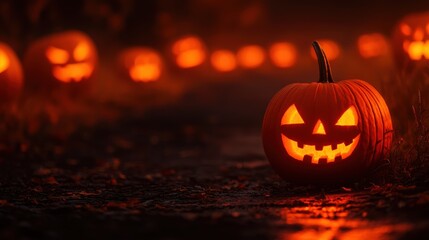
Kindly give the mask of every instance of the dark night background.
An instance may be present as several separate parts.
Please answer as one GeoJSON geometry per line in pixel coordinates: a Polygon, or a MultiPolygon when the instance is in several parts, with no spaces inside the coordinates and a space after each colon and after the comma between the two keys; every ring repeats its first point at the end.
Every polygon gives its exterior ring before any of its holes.
{"type": "Polygon", "coordinates": [[[419,75],[407,76],[396,65],[390,47],[387,56],[374,59],[363,59],[358,52],[355,42],[361,34],[380,33],[390,43],[394,29],[402,18],[411,13],[429,11],[428,0],[400,1],[343,1],[213,0],[69,0],[2,0],[0,4],[0,40],[10,45],[22,59],[31,43],[43,36],[72,29],[80,30],[91,36],[97,46],[99,61],[95,74],[88,83],[76,88],[62,87],[41,95],[29,87],[12,107],[2,108],[0,119],[0,239],[307,239],[416,239],[429,234],[429,118],[428,114],[429,74],[424,70],[419,75]],[[317,63],[309,54],[312,40],[325,38],[335,40],[341,48],[341,55],[331,63],[335,80],[355,78],[363,79],[376,87],[384,97],[390,109],[395,129],[395,137],[391,154],[382,165],[360,181],[339,186],[298,186],[280,179],[271,168],[263,152],[260,134],[262,120],[267,104],[274,94],[288,83],[318,81],[317,63]],[[297,64],[290,68],[280,70],[267,61],[258,69],[237,69],[228,73],[216,72],[207,61],[195,68],[183,69],[176,66],[170,49],[176,39],[189,34],[198,35],[205,42],[207,53],[222,47],[234,51],[246,44],[258,44],[266,50],[271,43],[284,40],[295,44],[298,51],[297,64]],[[143,46],[155,49],[161,54],[164,66],[161,80],[150,84],[139,84],[124,78],[118,73],[117,58],[120,51],[130,46],[143,46]]]}

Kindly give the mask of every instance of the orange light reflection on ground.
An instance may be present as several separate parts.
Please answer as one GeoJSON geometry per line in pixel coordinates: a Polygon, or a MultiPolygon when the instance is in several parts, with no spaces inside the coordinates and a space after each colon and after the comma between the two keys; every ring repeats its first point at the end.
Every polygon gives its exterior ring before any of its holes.
{"type": "Polygon", "coordinates": [[[336,206],[326,206],[326,201],[318,201],[311,198],[299,200],[307,203],[311,206],[285,208],[280,212],[280,216],[285,224],[292,226],[298,226],[300,227],[287,228],[279,234],[279,239],[290,240],[299,239],[305,239],[332,240],[330,239],[347,240],[376,239],[392,239],[392,236],[399,236],[413,227],[407,223],[397,223],[385,221],[372,221],[365,218],[365,213],[363,217],[356,216],[350,218],[351,211],[346,204],[352,200],[359,201],[358,199],[352,199],[352,195],[344,195],[329,203],[336,206]]]}

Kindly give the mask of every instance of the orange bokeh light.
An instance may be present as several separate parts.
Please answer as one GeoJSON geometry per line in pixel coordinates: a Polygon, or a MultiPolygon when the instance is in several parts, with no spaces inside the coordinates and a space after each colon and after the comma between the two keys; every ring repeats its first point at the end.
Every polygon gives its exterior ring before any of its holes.
{"type": "Polygon", "coordinates": [[[244,68],[255,68],[260,66],[265,60],[265,53],[262,47],[261,47],[257,45],[249,45],[243,47],[238,50],[237,55],[237,60],[240,66],[244,68]]]}
{"type": "Polygon", "coordinates": [[[189,36],[180,39],[175,42],[172,47],[172,53],[174,54],[176,63],[179,67],[186,68],[190,68],[195,67],[201,65],[204,61],[206,57],[205,48],[203,42],[197,37],[193,36],[189,36]]]}
{"type": "Polygon", "coordinates": [[[358,38],[357,43],[360,55],[365,58],[370,58],[385,55],[388,53],[388,43],[386,39],[382,34],[377,33],[374,33],[370,34],[366,34],[362,35],[358,38]]]}
{"type": "MultiPolygon", "coordinates": [[[[324,51],[328,60],[334,60],[338,58],[340,54],[340,48],[338,44],[335,41],[327,39],[323,39],[321,40],[317,40],[324,51]]],[[[317,59],[316,55],[314,52],[313,48],[311,48],[310,51],[311,55],[313,59],[317,59]]]]}
{"type": "Polygon", "coordinates": [[[270,48],[269,53],[272,63],[278,67],[285,68],[293,66],[296,62],[297,55],[297,51],[294,45],[290,43],[286,42],[280,42],[273,44],[270,48]]]}
{"type": "Polygon", "coordinates": [[[131,79],[137,82],[148,82],[155,81],[159,79],[161,74],[161,57],[155,52],[144,52],[137,56],[134,61],[134,64],[130,67],[129,72],[131,79]]]}
{"type": "Polygon", "coordinates": [[[212,53],[211,58],[211,62],[214,68],[219,71],[222,72],[227,72],[231,71],[235,69],[237,65],[237,62],[234,53],[228,50],[217,50],[212,53]]]}

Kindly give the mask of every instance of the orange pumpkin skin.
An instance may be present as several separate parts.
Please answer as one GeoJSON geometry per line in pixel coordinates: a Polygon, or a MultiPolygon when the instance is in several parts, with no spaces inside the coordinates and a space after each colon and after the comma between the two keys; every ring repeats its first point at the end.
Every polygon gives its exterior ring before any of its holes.
{"type": "Polygon", "coordinates": [[[421,13],[407,15],[399,21],[394,29],[393,36],[393,46],[396,62],[399,68],[407,72],[411,72],[420,69],[429,69],[429,11],[421,13]]]}
{"type": "Polygon", "coordinates": [[[58,33],[47,36],[38,40],[31,45],[25,54],[23,63],[30,88],[49,89],[55,86],[66,84],[74,84],[86,81],[92,77],[97,63],[97,53],[95,45],[89,36],[79,31],[69,31],[58,33]]]}
{"type": "Polygon", "coordinates": [[[22,67],[20,62],[14,51],[7,45],[3,43],[0,43],[0,101],[3,103],[8,103],[13,101],[17,99],[20,95],[23,84],[23,76],[22,67]]]}
{"type": "Polygon", "coordinates": [[[289,181],[300,183],[322,184],[342,183],[352,181],[365,174],[386,155],[389,150],[392,139],[392,123],[388,107],[380,94],[369,84],[361,80],[344,80],[337,83],[325,80],[330,79],[330,70],[325,57],[320,66],[327,66],[328,72],[321,71],[321,78],[320,82],[291,84],[285,87],[273,97],[267,108],[264,118],[262,129],[262,137],[265,153],[274,170],[283,178],[289,181]]]}

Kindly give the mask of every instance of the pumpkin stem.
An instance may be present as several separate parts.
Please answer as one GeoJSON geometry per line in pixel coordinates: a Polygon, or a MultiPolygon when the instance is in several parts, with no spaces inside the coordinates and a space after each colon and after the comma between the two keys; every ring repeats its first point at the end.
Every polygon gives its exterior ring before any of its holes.
{"type": "Polygon", "coordinates": [[[318,82],[323,83],[328,83],[326,82],[332,83],[334,82],[332,78],[331,70],[330,65],[325,53],[318,42],[317,41],[313,41],[312,45],[315,51],[318,60],[319,66],[319,74],[320,74],[318,82]]]}

